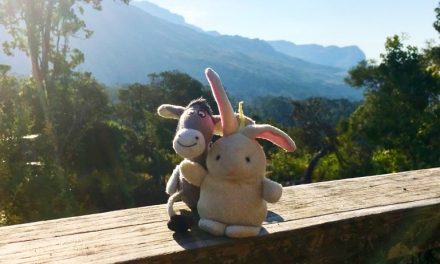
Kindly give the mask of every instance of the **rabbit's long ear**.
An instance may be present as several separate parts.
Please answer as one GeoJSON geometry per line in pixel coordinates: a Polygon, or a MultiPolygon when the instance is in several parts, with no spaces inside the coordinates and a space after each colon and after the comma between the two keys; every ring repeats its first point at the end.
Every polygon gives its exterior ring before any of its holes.
{"type": "Polygon", "coordinates": [[[238,128],[238,123],[235,117],[233,109],[227,96],[219,77],[216,72],[209,68],[205,69],[205,74],[209,82],[213,95],[218,106],[221,119],[222,131],[224,136],[226,136],[237,132],[238,128]]]}
{"type": "Polygon", "coordinates": [[[180,117],[185,110],[185,108],[181,106],[172,105],[168,104],[164,104],[160,106],[159,106],[157,110],[157,113],[162,117],[172,119],[180,119],[180,117]]]}
{"type": "Polygon", "coordinates": [[[254,139],[258,138],[265,139],[280,147],[289,152],[293,152],[296,148],[294,141],[286,133],[279,129],[270,125],[265,124],[261,125],[250,125],[244,128],[241,132],[248,137],[254,139]]]}
{"type": "MultiPolygon", "coordinates": [[[[216,135],[221,136],[223,135],[223,132],[221,124],[221,119],[220,115],[214,115],[212,116],[214,123],[214,129],[213,133],[216,135]]],[[[245,126],[252,125],[250,124],[255,124],[255,121],[249,117],[245,116],[245,126]]],[[[238,121],[239,118],[239,115],[236,113],[235,112],[235,117],[238,121]]]]}

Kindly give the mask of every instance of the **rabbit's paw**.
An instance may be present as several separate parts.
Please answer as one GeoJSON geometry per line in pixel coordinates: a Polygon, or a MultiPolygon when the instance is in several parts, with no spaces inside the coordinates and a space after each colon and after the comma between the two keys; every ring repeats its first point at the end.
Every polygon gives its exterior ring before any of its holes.
{"type": "Polygon", "coordinates": [[[198,187],[200,187],[201,184],[204,178],[207,173],[205,169],[198,163],[190,161],[185,159],[181,162],[179,167],[180,169],[180,175],[185,178],[188,182],[198,187]]]}
{"type": "Polygon", "coordinates": [[[270,203],[274,203],[279,201],[281,197],[283,189],[281,184],[277,183],[266,178],[263,181],[263,199],[270,203]]]}
{"type": "Polygon", "coordinates": [[[220,236],[224,235],[225,231],[226,225],[222,223],[208,219],[201,218],[198,224],[200,229],[217,236],[220,236]]]}

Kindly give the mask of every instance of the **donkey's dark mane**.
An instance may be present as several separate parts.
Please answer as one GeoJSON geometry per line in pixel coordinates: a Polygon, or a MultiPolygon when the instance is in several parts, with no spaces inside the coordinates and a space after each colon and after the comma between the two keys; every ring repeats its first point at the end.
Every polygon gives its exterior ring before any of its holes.
{"type": "Polygon", "coordinates": [[[196,99],[191,101],[186,108],[197,108],[201,110],[205,111],[210,115],[212,116],[213,115],[212,110],[207,101],[207,100],[201,97],[201,98],[196,99]]]}

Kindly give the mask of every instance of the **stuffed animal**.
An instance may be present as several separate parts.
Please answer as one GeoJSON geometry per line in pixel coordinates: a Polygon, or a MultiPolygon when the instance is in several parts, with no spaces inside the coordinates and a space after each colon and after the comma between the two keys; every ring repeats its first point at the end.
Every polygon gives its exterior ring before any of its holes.
{"type": "Polygon", "coordinates": [[[239,125],[234,115],[233,110],[218,76],[213,70],[207,69],[205,73],[219,108],[223,133],[223,137],[216,141],[209,150],[207,155],[206,168],[188,160],[184,160],[180,166],[180,172],[182,176],[195,186],[200,186],[200,196],[197,207],[200,218],[198,224],[200,228],[214,235],[225,235],[229,237],[244,237],[255,236],[259,234],[261,226],[267,215],[267,202],[273,203],[278,201],[282,194],[282,186],[275,182],[265,177],[266,169],[266,158],[261,146],[255,139],[260,138],[268,140],[287,151],[293,152],[296,148],[295,143],[286,133],[272,126],[251,124],[239,129],[239,125]]]}
{"type": "MultiPolygon", "coordinates": [[[[213,116],[212,111],[210,107],[205,99],[200,98],[192,101],[185,107],[167,104],[160,105],[157,112],[160,116],[167,118],[178,119],[177,131],[173,141],[173,147],[177,154],[184,158],[196,163],[205,168],[206,153],[207,147],[211,141],[214,133],[215,123],[219,123],[220,119],[219,116],[213,116]]],[[[198,187],[189,183],[182,177],[180,177],[179,169],[179,165],[177,165],[166,185],[166,193],[170,195],[167,205],[168,212],[170,219],[168,223],[169,229],[179,232],[185,231],[191,226],[192,218],[176,214],[173,208],[174,202],[181,200],[195,213],[200,191],[198,187]]]]}
{"type": "MultiPolygon", "coordinates": [[[[186,159],[198,164],[200,166],[205,168],[207,147],[210,143],[214,134],[218,135],[222,134],[220,115],[213,115],[211,108],[205,99],[200,98],[190,102],[186,107],[167,104],[161,105],[157,111],[159,115],[165,118],[178,119],[178,122],[176,134],[173,140],[173,147],[177,154],[186,159]]],[[[169,229],[178,232],[183,232],[188,230],[192,224],[192,217],[175,214],[174,203],[181,199],[193,212],[197,212],[197,204],[200,192],[199,187],[193,185],[180,176],[179,165],[177,165],[166,185],[166,193],[170,195],[167,204],[167,209],[170,219],[167,225],[169,229]]],[[[246,124],[255,123],[252,119],[245,117],[246,124]]]]}

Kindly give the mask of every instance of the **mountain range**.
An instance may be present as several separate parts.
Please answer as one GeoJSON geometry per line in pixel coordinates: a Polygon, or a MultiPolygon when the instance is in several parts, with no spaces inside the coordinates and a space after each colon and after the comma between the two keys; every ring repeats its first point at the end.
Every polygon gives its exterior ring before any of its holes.
{"type": "MultiPolygon", "coordinates": [[[[325,47],[317,44],[310,44],[300,45],[283,40],[279,40],[277,41],[267,41],[275,50],[290,56],[302,59],[309,62],[345,69],[348,69],[354,66],[360,61],[365,59],[365,55],[359,47],[355,46],[340,47],[334,46],[325,47]]],[[[131,4],[152,15],[173,23],[191,28],[197,31],[206,33],[215,36],[220,36],[221,34],[215,31],[205,31],[200,28],[190,24],[186,23],[184,17],[180,16],[147,1],[136,1],[131,4]]]]}
{"type": "MultiPolygon", "coordinates": [[[[85,61],[79,69],[92,72],[98,80],[108,85],[116,85],[137,82],[146,82],[150,73],[172,70],[184,72],[205,83],[204,71],[205,67],[211,67],[219,73],[229,93],[237,98],[244,99],[255,96],[278,95],[301,99],[313,96],[322,96],[332,98],[346,98],[357,100],[362,97],[361,91],[350,88],[343,81],[348,69],[366,57],[358,47],[324,47],[317,45],[298,45],[284,41],[267,41],[236,36],[221,35],[217,32],[207,32],[193,25],[186,23],[183,17],[172,13],[148,2],[134,2],[129,6],[116,1],[104,0],[102,11],[86,9],[83,17],[88,27],[94,31],[93,36],[88,40],[72,39],[71,44],[85,53],[85,61]]],[[[0,52],[0,64],[12,64],[14,72],[21,74],[29,73],[29,66],[22,54],[13,58],[7,57],[0,52]]],[[[7,36],[0,30],[0,36],[7,36]]]]}

